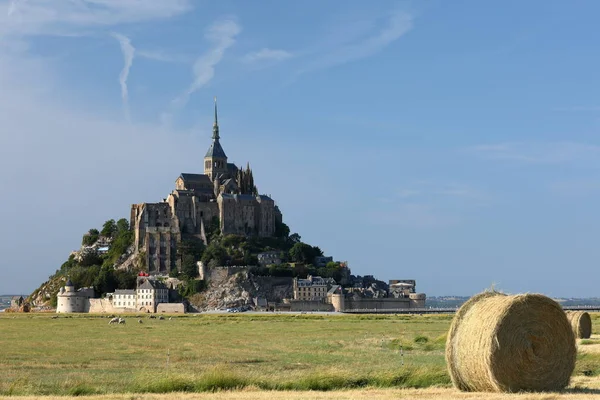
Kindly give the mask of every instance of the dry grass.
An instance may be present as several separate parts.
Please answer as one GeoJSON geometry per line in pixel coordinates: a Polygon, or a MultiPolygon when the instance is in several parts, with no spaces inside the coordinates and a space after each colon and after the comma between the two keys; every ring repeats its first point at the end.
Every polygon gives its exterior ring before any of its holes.
{"type": "MultiPolygon", "coordinates": [[[[422,400],[435,400],[456,399],[473,400],[477,399],[490,400],[571,400],[597,399],[600,395],[600,378],[579,378],[574,380],[575,386],[582,385],[588,388],[584,390],[575,387],[560,393],[533,393],[511,394],[462,392],[454,389],[444,388],[412,389],[378,389],[344,390],[330,392],[300,391],[277,392],[267,391],[262,391],[250,388],[241,391],[191,394],[182,393],[160,394],[147,394],[139,395],[131,394],[96,396],[68,397],[43,397],[44,400],[68,400],[72,399],[91,400],[234,400],[269,400],[278,399],[301,400],[340,400],[344,399],[367,400],[409,399],[422,400]]],[[[37,397],[12,397],[6,399],[32,400],[41,398],[37,397]]]]}
{"type": "MultiPolygon", "coordinates": [[[[171,321],[145,320],[139,325],[134,317],[127,317],[127,326],[108,326],[107,319],[89,315],[52,319],[50,315],[0,315],[0,378],[0,395],[26,395],[30,398],[69,399],[69,395],[98,399],[278,399],[407,398],[428,399],[457,398],[474,399],[482,396],[461,394],[451,389],[444,361],[445,338],[452,316],[355,316],[223,315],[177,316],[171,321]],[[428,390],[397,390],[410,387],[428,390]],[[165,367],[169,350],[169,369],[165,367]]],[[[591,389],[600,375],[600,354],[581,354],[573,381],[581,388],[591,389]]],[[[572,393],[557,398],[587,398],[572,393]]],[[[514,397],[536,399],[557,397],[550,393],[545,397],[514,397]]]]}

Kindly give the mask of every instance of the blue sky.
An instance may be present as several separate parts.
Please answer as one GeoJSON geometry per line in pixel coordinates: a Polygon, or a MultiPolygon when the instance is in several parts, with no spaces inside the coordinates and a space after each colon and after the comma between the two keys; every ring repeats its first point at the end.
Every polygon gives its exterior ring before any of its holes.
{"type": "Polygon", "coordinates": [[[238,164],[251,163],[260,192],[274,196],[292,230],[339,260],[347,260],[355,274],[374,274],[382,279],[417,279],[417,289],[432,295],[470,295],[493,285],[508,292],[539,292],[554,296],[597,296],[600,225],[598,206],[600,198],[600,107],[598,3],[594,1],[419,1],[407,2],[381,1],[289,1],[97,0],[0,0],[0,191],[2,195],[0,243],[0,293],[33,291],[79,246],[82,233],[110,218],[128,217],[131,203],[156,202],[167,196],[180,172],[202,172],[204,154],[210,143],[213,96],[218,95],[222,144],[230,159],[238,164]]]}

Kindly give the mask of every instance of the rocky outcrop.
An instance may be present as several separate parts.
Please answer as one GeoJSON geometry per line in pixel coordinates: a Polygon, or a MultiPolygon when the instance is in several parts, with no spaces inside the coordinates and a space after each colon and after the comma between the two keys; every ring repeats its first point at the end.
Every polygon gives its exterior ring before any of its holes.
{"type": "Polygon", "coordinates": [[[256,299],[261,298],[265,299],[269,302],[280,302],[285,298],[289,298],[293,297],[292,288],[292,278],[287,278],[265,277],[253,275],[246,270],[242,270],[229,274],[224,274],[220,269],[216,269],[208,276],[208,286],[202,293],[194,295],[190,299],[190,304],[199,311],[216,310],[247,305],[254,305],[256,299]]]}
{"type": "Polygon", "coordinates": [[[34,307],[52,307],[52,298],[56,296],[59,291],[60,287],[64,286],[66,282],[66,278],[61,276],[59,277],[53,277],[45,282],[28,297],[27,301],[34,307]]]}

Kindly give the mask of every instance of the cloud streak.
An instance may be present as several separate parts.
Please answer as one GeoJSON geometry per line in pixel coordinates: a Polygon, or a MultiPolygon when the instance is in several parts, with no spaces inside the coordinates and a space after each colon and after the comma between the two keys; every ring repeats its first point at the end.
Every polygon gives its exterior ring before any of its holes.
{"type": "Polygon", "coordinates": [[[394,11],[388,16],[387,25],[376,33],[348,44],[338,46],[318,56],[315,61],[308,64],[298,72],[303,73],[335,66],[354,61],[371,56],[379,52],[404,35],[412,29],[413,25],[413,16],[407,12],[399,11],[394,11]]]}
{"type": "Polygon", "coordinates": [[[18,23],[4,23],[0,17],[0,33],[10,35],[72,34],[100,27],[129,23],[169,18],[182,14],[192,9],[192,0],[171,0],[167,1],[145,0],[30,0],[10,0],[8,17],[18,9],[19,17],[18,23]]]}
{"type": "Polygon", "coordinates": [[[215,73],[215,67],[222,59],[226,50],[235,44],[236,36],[241,32],[241,28],[235,20],[231,19],[225,19],[215,23],[208,28],[205,34],[205,39],[214,46],[209,51],[198,58],[195,62],[193,68],[193,72],[194,78],[192,83],[186,92],[188,96],[192,94],[212,80],[215,73]]]}
{"type": "Polygon", "coordinates": [[[129,38],[121,34],[113,32],[111,35],[117,40],[119,41],[124,60],[124,65],[119,77],[119,81],[121,88],[121,94],[123,105],[124,114],[127,121],[131,121],[128,98],[128,92],[127,81],[130,69],[132,65],[135,53],[135,48],[132,46],[129,38]]]}
{"type": "Polygon", "coordinates": [[[10,17],[11,17],[13,13],[17,10],[17,5],[19,2],[19,0],[11,0],[8,7],[7,16],[10,17]]]}
{"type": "Polygon", "coordinates": [[[215,74],[215,68],[222,60],[225,54],[226,50],[234,45],[237,37],[242,29],[234,18],[224,18],[214,23],[207,28],[204,36],[206,41],[211,44],[209,50],[196,59],[192,67],[193,76],[193,80],[186,91],[171,101],[170,107],[169,111],[164,112],[160,115],[160,119],[163,125],[168,125],[172,119],[175,109],[184,107],[187,103],[191,95],[211,81],[215,74]]]}
{"type": "Polygon", "coordinates": [[[283,50],[278,50],[266,48],[261,49],[261,50],[249,53],[242,58],[243,62],[248,63],[254,63],[266,61],[283,61],[293,57],[293,54],[287,51],[283,50]]]}

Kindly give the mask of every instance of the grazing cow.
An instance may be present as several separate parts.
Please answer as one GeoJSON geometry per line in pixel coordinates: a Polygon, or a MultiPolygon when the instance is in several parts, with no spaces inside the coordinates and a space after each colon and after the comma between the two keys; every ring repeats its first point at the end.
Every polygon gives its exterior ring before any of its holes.
{"type": "Polygon", "coordinates": [[[126,321],[122,318],[118,318],[118,324],[125,324],[126,321]]]}
{"type": "Polygon", "coordinates": [[[140,319],[138,319],[138,323],[141,324],[144,322],[140,319]]]}
{"type": "Polygon", "coordinates": [[[115,317],[113,318],[109,321],[109,325],[115,323],[119,323],[119,318],[115,317]]]}
{"type": "Polygon", "coordinates": [[[172,320],[172,317],[169,317],[169,320],[172,320]]]}
{"type": "Polygon", "coordinates": [[[160,320],[164,320],[164,318],[161,314],[161,317],[160,315],[158,319],[160,320]]]}

